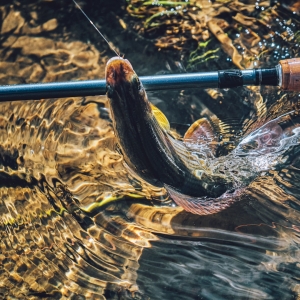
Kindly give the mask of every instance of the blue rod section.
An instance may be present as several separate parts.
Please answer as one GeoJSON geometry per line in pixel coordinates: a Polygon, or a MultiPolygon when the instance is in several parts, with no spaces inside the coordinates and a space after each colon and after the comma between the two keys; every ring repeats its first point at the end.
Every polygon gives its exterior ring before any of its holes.
{"type": "MultiPolygon", "coordinates": [[[[37,100],[45,98],[53,98],[76,97],[99,95],[106,95],[106,80],[100,80],[73,81],[67,82],[43,83],[12,85],[0,86],[0,101],[31,100],[37,100]]],[[[207,73],[177,74],[173,75],[141,76],[140,79],[147,91],[167,89],[196,88],[203,87],[218,87],[218,72],[209,72],[207,73]]]]}
{"type": "MultiPolygon", "coordinates": [[[[195,73],[173,74],[149,76],[141,76],[140,80],[147,91],[163,90],[170,89],[203,88],[230,88],[245,85],[258,85],[262,84],[277,85],[278,81],[278,77],[275,69],[255,69],[251,70],[231,70],[207,72],[195,73]],[[263,78],[272,78],[264,83],[263,78]]],[[[73,81],[67,82],[43,83],[12,85],[0,86],[0,101],[35,100],[50,98],[79,97],[85,96],[102,95],[106,95],[106,82],[103,78],[102,80],[73,81]]]]}

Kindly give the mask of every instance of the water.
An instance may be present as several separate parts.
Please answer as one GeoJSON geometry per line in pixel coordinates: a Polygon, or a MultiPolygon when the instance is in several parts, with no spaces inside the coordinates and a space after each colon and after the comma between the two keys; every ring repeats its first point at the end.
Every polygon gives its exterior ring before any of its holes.
{"type": "MultiPolygon", "coordinates": [[[[226,210],[214,215],[200,216],[186,212],[169,199],[165,191],[140,181],[123,166],[122,157],[116,150],[113,129],[104,109],[107,105],[105,97],[93,97],[8,103],[1,103],[0,130],[0,188],[1,198],[0,299],[264,299],[297,299],[299,295],[299,158],[297,114],[292,114],[292,122],[281,127],[285,114],[298,109],[299,95],[265,87],[261,89],[212,90],[161,92],[152,93],[149,98],[164,111],[179,133],[186,130],[186,125],[203,116],[211,118],[224,142],[217,159],[207,162],[217,172],[223,172],[239,180],[245,190],[239,200],[226,210]],[[232,157],[227,163],[222,156],[232,157]]],[[[2,17],[0,84],[103,78],[105,62],[112,54],[88,23],[77,11],[71,1],[28,1],[8,3],[1,7],[2,17]]],[[[84,7],[89,16],[100,25],[105,35],[128,58],[139,75],[161,72],[180,72],[190,54],[184,54],[181,61],[178,50],[158,51],[148,35],[139,35],[134,29],[140,24],[127,14],[121,5],[102,3],[89,3],[84,7]],[[128,26],[122,30],[122,21],[128,26]]],[[[282,52],[297,56],[299,52],[294,40],[287,41],[277,36],[272,47],[281,47],[256,61],[263,66],[271,66],[282,52]]],[[[221,51],[218,58],[196,66],[202,70],[234,67],[221,51]]],[[[288,23],[290,19],[285,10],[280,15],[277,31],[284,26],[279,24],[283,19],[288,23]]],[[[212,48],[219,45],[215,39],[212,48]]],[[[228,21],[228,15],[221,15],[228,21]]]]}

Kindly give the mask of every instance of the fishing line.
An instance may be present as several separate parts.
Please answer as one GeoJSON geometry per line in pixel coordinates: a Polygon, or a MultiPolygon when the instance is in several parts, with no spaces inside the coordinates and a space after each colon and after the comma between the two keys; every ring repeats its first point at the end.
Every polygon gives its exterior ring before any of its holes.
{"type": "Polygon", "coordinates": [[[74,3],[79,9],[83,14],[96,30],[109,46],[112,51],[119,57],[120,57],[120,54],[112,47],[108,41],[96,26],[83,10],[75,0],[72,0],[74,3]]]}

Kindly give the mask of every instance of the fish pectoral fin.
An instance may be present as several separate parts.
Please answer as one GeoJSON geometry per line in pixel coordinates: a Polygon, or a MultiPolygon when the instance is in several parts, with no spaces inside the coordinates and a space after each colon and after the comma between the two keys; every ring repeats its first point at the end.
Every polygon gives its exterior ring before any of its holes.
{"type": "Polygon", "coordinates": [[[163,129],[168,132],[169,130],[170,132],[170,126],[169,122],[167,118],[161,110],[157,108],[154,104],[150,103],[151,108],[154,116],[157,121],[162,129],[163,129]]]}

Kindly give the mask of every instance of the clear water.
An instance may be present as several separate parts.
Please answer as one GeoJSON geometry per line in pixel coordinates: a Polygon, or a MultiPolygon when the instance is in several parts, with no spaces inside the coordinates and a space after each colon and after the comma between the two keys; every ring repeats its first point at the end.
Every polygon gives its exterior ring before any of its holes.
{"type": "MultiPolygon", "coordinates": [[[[233,90],[208,90],[157,92],[149,94],[149,99],[165,112],[173,127],[182,134],[193,121],[203,116],[210,118],[217,124],[224,143],[218,158],[206,160],[208,167],[234,179],[238,187],[246,188],[239,200],[229,208],[217,214],[201,216],[186,212],[167,197],[166,192],[141,182],[123,166],[122,157],[116,150],[116,143],[113,130],[105,109],[107,105],[105,97],[91,97],[0,103],[0,291],[0,299],[297,299],[299,295],[299,167],[299,131],[297,114],[292,114],[292,122],[283,129],[278,127],[285,115],[299,108],[299,95],[295,93],[284,93],[275,88],[265,87],[260,89],[241,88],[233,90]]],[[[112,54],[71,1],[12,1],[2,4],[0,83],[5,84],[103,78],[105,63],[112,54]]],[[[140,23],[126,12],[124,3],[82,3],[86,12],[99,26],[112,43],[130,60],[138,75],[171,72],[182,72],[190,53],[174,49],[159,51],[152,41],[164,31],[143,34],[136,29],[140,23]]],[[[273,30],[280,33],[273,38],[262,40],[272,50],[255,61],[262,66],[273,66],[279,59],[299,55],[296,37],[299,24],[297,3],[290,2],[278,10],[278,20],[272,19],[273,30]],[[284,39],[287,25],[294,36],[293,40],[284,39]]],[[[235,67],[226,53],[220,50],[218,57],[195,66],[194,70],[222,69],[235,67]]],[[[234,24],[231,18],[232,13],[225,12],[220,17],[234,24]]],[[[220,47],[219,41],[214,40],[211,47],[220,47]]],[[[264,35],[271,28],[261,27],[264,35]]],[[[198,1],[207,10],[206,1],[198,1]]],[[[192,40],[190,48],[197,48],[192,40]]]]}

